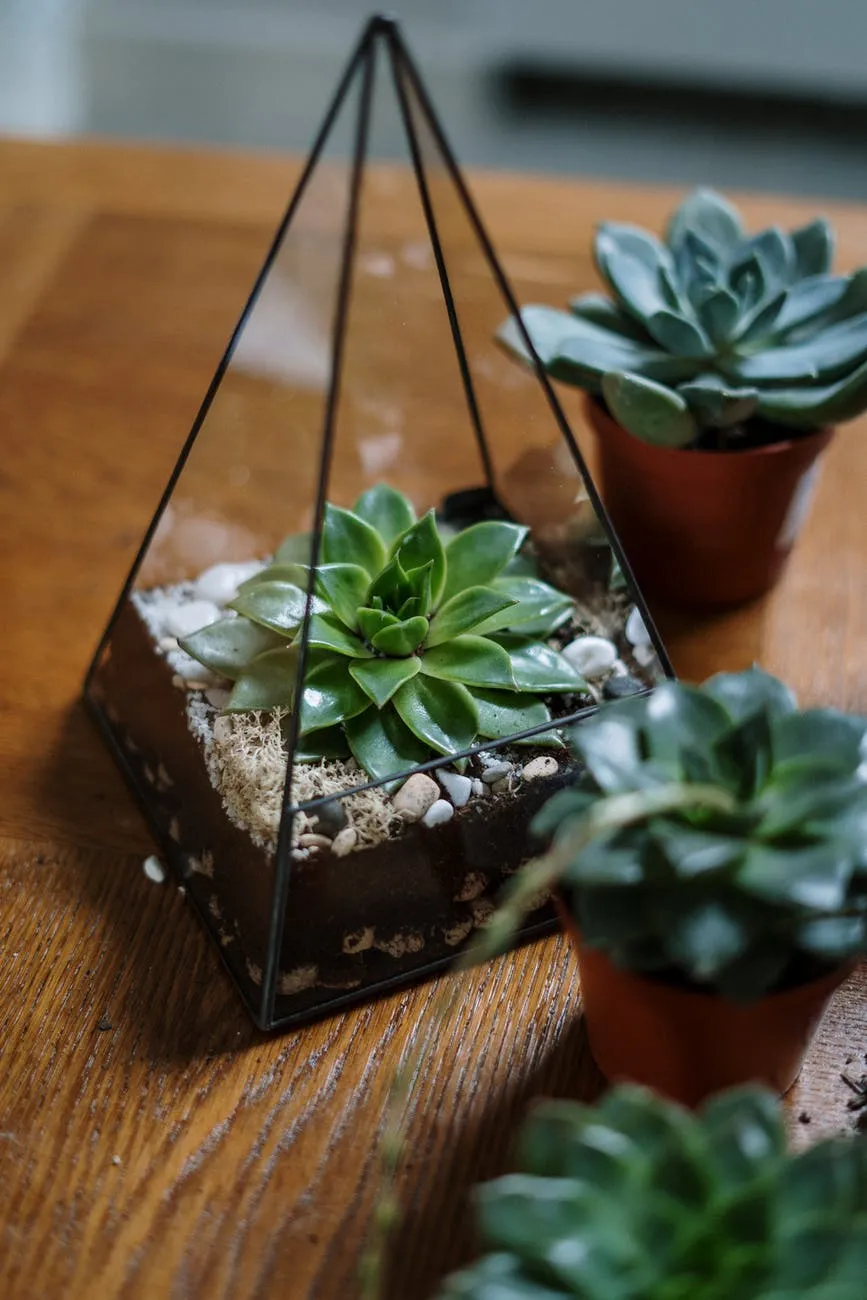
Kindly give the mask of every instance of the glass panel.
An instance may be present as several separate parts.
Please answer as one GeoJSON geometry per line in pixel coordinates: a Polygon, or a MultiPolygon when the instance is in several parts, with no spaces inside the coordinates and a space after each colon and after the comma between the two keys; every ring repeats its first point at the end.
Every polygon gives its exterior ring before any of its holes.
{"type": "MultiPolygon", "coordinates": [[[[527,827],[540,802],[570,777],[561,729],[615,690],[648,689],[664,670],[626,577],[619,573],[571,434],[545,382],[501,352],[494,334],[513,306],[389,22],[373,22],[248,309],[93,669],[88,695],[109,740],[261,1024],[290,1023],[443,965],[490,912],[497,889],[532,851],[527,827]],[[405,164],[364,162],[388,152],[403,132],[405,164]]],[[[542,899],[524,934],[552,924],[553,910],[542,899]]]]}

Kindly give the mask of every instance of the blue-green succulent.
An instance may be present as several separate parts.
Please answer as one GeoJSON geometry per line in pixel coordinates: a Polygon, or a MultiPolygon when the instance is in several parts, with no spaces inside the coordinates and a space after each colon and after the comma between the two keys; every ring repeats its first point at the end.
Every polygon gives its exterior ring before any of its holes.
{"type": "MultiPolygon", "coordinates": [[[[748,236],[736,208],[711,190],[697,190],[678,207],[669,221],[664,240],[636,226],[606,221],[596,230],[595,263],[611,294],[585,293],[571,301],[569,312],[532,304],[520,314],[540,361],[551,376],[601,397],[616,420],[639,439],[668,447],[706,446],[735,448],[787,437],[786,431],[811,430],[850,419],[867,410],[867,267],[848,275],[832,275],[833,235],[821,218],[789,233],[775,227],[748,236]]],[[[527,350],[515,320],[510,320],[499,330],[500,341],[526,360],[527,350]]]]}
{"type": "Polygon", "coordinates": [[[326,504],[310,614],[307,620],[311,540],[306,534],[287,538],[266,568],[238,588],[231,615],[181,640],[182,648],[204,665],[234,683],[227,708],[234,712],[300,709],[297,761],[353,757],[373,780],[394,776],[438,755],[454,755],[480,741],[505,739],[538,727],[532,743],[561,746],[545,697],[582,695],[586,681],[546,639],[572,615],[573,600],[540,579],[531,560],[521,554],[529,530],[510,522],[489,519],[444,537],[431,510],[418,520],[408,499],[382,483],[363,493],[351,510],[326,504]],[[309,653],[298,701],[299,654],[306,620],[309,653]]]}

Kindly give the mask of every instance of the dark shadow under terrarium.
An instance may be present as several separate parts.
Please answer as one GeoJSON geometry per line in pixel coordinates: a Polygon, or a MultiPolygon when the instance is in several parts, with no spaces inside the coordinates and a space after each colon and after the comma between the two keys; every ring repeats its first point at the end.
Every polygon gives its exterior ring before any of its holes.
{"type": "MultiPolygon", "coordinates": [[[[307,1017],[445,964],[490,913],[497,889],[531,852],[527,828],[539,804],[570,777],[561,729],[608,697],[649,689],[666,671],[654,633],[606,523],[567,424],[541,371],[519,371],[493,340],[498,322],[516,307],[393,24],[376,21],[365,31],[259,280],[205,403],[93,666],[87,697],[163,845],[195,900],[258,1022],[268,1027],[307,1017]],[[409,169],[367,162],[395,113],[407,135],[409,169]]],[[[541,898],[525,933],[552,923],[548,901],[541,898]]]]}

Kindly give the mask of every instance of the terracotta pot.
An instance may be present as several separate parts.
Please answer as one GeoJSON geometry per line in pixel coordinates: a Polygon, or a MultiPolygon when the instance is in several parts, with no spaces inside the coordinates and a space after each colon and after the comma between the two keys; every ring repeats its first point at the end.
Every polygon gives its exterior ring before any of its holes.
{"type": "Polygon", "coordinates": [[[602,1073],[610,1082],[637,1082],[691,1108],[716,1091],[751,1082],[764,1084],[782,1096],[797,1079],[808,1046],[830,998],[852,969],[851,964],[837,969],[822,978],[784,992],[768,995],[751,1004],[736,1004],[720,996],[677,988],[618,968],[603,953],[583,945],[572,918],[562,901],[558,903],[561,917],[577,945],[583,1005],[591,1050],[602,1073]]]}
{"type": "Polygon", "coordinates": [[[816,459],[832,439],[834,429],[825,429],[798,439],[746,451],[688,451],[650,446],[622,429],[594,399],[588,397],[585,409],[598,437],[602,498],[639,583],[648,593],[674,604],[700,608],[718,608],[740,604],[763,594],[778,580],[804,519],[817,472],[816,459]]]}

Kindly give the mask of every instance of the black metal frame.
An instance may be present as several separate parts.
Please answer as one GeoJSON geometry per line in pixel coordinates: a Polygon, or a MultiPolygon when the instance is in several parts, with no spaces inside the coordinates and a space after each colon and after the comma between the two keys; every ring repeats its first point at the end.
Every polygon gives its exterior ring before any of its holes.
{"type": "MultiPolygon", "coordinates": [[[[509,314],[514,318],[550,411],[573,457],[591,503],[643,617],[659,661],[667,675],[674,676],[668,656],[592,480],[579,447],[520,316],[517,303],[417,69],[394,19],[377,15],[367,23],[341,77],[300,178],[147,531],[88,670],[84,688],[85,701],[169,861],[180,871],[178,849],[155,823],[148,797],[94,694],[94,679],[103,655],[164,512],[233,357],[236,348],[342,107],[358,77],[361,81],[337,298],[332,326],[332,365],[322,433],[322,448],[311,556],[311,577],[307,597],[308,617],[320,547],[322,518],[330,469],[357,229],[362,177],[366,159],[377,51],[381,51],[389,65],[445,303],[467,405],[488,485],[493,487],[493,468],[464,345],[459,312],[451,287],[446,256],[441,243],[409,97],[414,100],[435,143],[509,314]]],[[[298,714],[292,716],[287,744],[289,754],[276,859],[267,958],[258,1008],[241,991],[258,1025],[269,1030],[327,1015],[338,1009],[427,976],[448,966],[448,960],[438,960],[412,973],[385,980],[374,989],[337,996],[325,1007],[298,1015],[275,1017],[282,931],[290,884],[292,820],[300,807],[292,804],[291,783],[298,714]]],[[[526,927],[519,937],[523,942],[556,928],[554,921],[526,927]]],[[[308,646],[303,636],[297,682],[303,681],[308,646]]],[[[411,770],[424,771],[443,764],[440,756],[411,770]]],[[[210,932],[213,925],[198,902],[196,907],[210,932]]],[[[591,708],[574,715],[573,721],[595,710],[591,708]]],[[[483,745],[476,745],[464,754],[475,754],[483,745]]]]}

